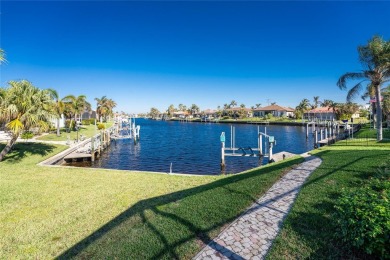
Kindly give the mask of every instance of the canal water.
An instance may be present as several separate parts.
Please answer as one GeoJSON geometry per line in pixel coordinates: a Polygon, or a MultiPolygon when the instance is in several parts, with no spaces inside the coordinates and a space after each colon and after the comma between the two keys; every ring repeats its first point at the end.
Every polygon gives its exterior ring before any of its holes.
{"type": "MultiPolygon", "coordinates": [[[[102,168],[162,172],[169,173],[172,162],[172,173],[183,173],[209,175],[220,174],[221,147],[220,138],[221,132],[225,132],[226,138],[226,147],[230,147],[230,130],[231,124],[219,123],[190,123],[174,121],[161,121],[137,119],[135,124],[140,125],[140,140],[136,145],[131,139],[113,141],[108,149],[104,151],[100,158],[86,166],[102,168]]],[[[313,149],[313,140],[311,135],[306,139],[306,127],[292,126],[259,125],[262,133],[267,127],[267,134],[274,136],[277,143],[273,150],[273,153],[284,151],[300,154],[313,149]]],[[[248,147],[257,148],[257,125],[249,124],[233,124],[235,128],[235,147],[248,147]]],[[[267,161],[260,162],[258,157],[232,157],[226,156],[226,164],[225,173],[236,173],[259,166],[267,161]]]]}

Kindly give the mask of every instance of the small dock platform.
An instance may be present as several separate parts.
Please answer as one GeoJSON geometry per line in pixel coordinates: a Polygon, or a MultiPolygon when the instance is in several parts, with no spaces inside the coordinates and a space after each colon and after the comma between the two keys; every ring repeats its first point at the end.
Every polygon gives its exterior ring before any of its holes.
{"type": "Polygon", "coordinates": [[[66,162],[70,162],[87,161],[91,161],[92,159],[92,154],[90,153],[82,153],[74,152],[64,157],[64,159],[66,162]]]}
{"type": "Polygon", "coordinates": [[[322,146],[334,143],[336,142],[336,137],[333,136],[319,141],[318,142],[319,145],[322,146]]]}

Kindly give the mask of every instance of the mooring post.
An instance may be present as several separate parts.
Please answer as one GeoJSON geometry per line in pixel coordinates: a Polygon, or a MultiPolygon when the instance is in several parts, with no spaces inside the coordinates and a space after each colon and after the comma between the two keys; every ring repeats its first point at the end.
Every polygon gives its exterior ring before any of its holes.
{"type": "Polygon", "coordinates": [[[320,141],[323,140],[323,129],[320,129],[320,141]]]}
{"type": "Polygon", "coordinates": [[[314,132],[315,140],[314,148],[315,147],[317,147],[318,143],[318,133],[316,129],[314,132]]]}
{"type": "Polygon", "coordinates": [[[221,170],[222,172],[225,168],[225,132],[222,132],[220,137],[221,145],[221,170]]]}
{"type": "Polygon", "coordinates": [[[273,147],[273,142],[270,142],[269,145],[269,161],[271,162],[273,158],[272,159],[273,155],[272,151],[273,147]]]}
{"type": "Polygon", "coordinates": [[[258,136],[259,135],[258,139],[259,137],[259,155],[262,156],[263,154],[263,152],[262,145],[263,147],[262,142],[262,136],[259,132],[258,136]]]}
{"type": "Polygon", "coordinates": [[[325,139],[329,138],[328,137],[328,130],[326,126],[325,128],[325,139]]]}
{"type": "Polygon", "coordinates": [[[306,127],[306,140],[308,138],[309,134],[309,125],[307,122],[306,127]]]}
{"type": "Polygon", "coordinates": [[[91,161],[93,162],[95,158],[93,157],[95,157],[94,153],[95,155],[94,148],[94,137],[91,137],[91,161]]]}

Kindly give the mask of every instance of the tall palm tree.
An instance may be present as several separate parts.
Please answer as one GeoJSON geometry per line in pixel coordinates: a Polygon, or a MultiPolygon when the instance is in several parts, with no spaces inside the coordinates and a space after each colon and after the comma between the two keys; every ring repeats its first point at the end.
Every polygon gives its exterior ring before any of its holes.
{"type": "Polygon", "coordinates": [[[95,98],[95,100],[97,103],[97,107],[96,111],[98,116],[98,120],[101,122],[102,122],[103,116],[107,113],[107,109],[108,109],[106,105],[107,104],[108,98],[105,96],[103,96],[103,97],[99,99],[100,98],[95,98]]]}
{"type": "Polygon", "coordinates": [[[320,103],[321,105],[321,101],[319,100],[319,96],[314,96],[313,99],[312,109],[316,109],[317,108],[320,103]]]}
{"type": "Polygon", "coordinates": [[[360,72],[352,72],[342,75],[337,82],[337,86],[341,89],[347,89],[347,80],[362,80],[348,91],[347,101],[352,101],[355,96],[363,89],[363,83],[368,82],[365,89],[373,88],[375,95],[377,136],[377,140],[379,141],[383,140],[382,123],[381,88],[384,83],[390,81],[390,41],[386,41],[378,36],[374,36],[366,45],[358,47],[359,59],[365,69],[360,72]]]}
{"type": "Polygon", "coordinates": [[[19,136],[23,130],[29,130],[32,128],[47,129],[50,124],[50,120],[56,116],[53,107],[53,101],[48,90],[41,90],[32,85],[31,83],[25,80],[20,81],[11,81],[7,84],[10,86],[5,90],[5,93],[2,99],[1,106],[0,121],[5,122],[7,128],[11,134],[11,138],[3,149],[0,154],[0,162],[4,157],[11,149],[19,136]]]}
{"type": "Polygon", "coordinates": [[[334,101],[326,99],[322,102],[321,101],[321,106],[324,107],[330,107],[334,102],[334,101]]]}
{"type": "Polygon", "coordinates": [[[82,114],[82,113],[91,109],[91,105],[90,103],[86,101],[86,96],[84,95],[75,96],[73,95],[69,95],[63,98],[63,102],[65,102],[65,107],[67,107],[70,113],[71,117],[70,127],[71,125],[72,127],[72,123],[73,117],[76,123],[77,121],[77,116],[82,114]]]}
{"type": "Polygon", "coordinates": [[[234,100],[233,99],[230,103],[230,106],[228,107],[232,108],[236,106],[237,106],[237,102],[234,100]]]}
{"type": "Polygon", "coordinates": [[[5,53],[3,49],[0,49],[0,64],[3,63],[4,63],[8,60],[5,59],[5,53]]]}
{"type": "Polygon", "coordinates": [[[53,107],[56,115],[57,125],[56,124],[57,132],[57,136],[60,136],[60,120],[64,112],[65,108],[65,104],[63,100],[61,100],[57,91],[53,89],[48,89],[48,91],[51,97],[54,101],[53,107]]]}
{"type": "Polygon", "coordinates": [[[255,103],[256,108],[257,108],[261,107],[261,103],[257,103],[256,105],[255,103]]]}

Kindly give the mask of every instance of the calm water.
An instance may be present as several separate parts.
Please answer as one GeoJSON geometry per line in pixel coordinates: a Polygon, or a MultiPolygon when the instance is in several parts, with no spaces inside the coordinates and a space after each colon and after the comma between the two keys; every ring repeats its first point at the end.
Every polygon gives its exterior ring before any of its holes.
{"type": "MultiPolygon", "coordinates": [[[[103,153],[101,158],[92,163],[91,167],[146,171],[169,172],[172,162],[172,172],[177,173],[204,174],[220,174],[220,157],[221,150],[220,138],[221,132],[226,132],[226,146],[230,148],[230,124],[200,123],[188,123],[137,119],[136,124],[141,126],[139,143],[134,145],[133,140],[117,140],[103,153]]],[[[304,127],[290,126],[267,126],[267,134],[275,136],[277,144],[274,148],[274,153],[286,151],[298,154],[305,152],[313,148],[313,141],[311,136],[307,141],[305,135],[306,131],[304,127]]],[[[257,125],[236,124],[236,147],[248,147],[257,148],[257,125]]],[[[226,173],[237,173],[260,165],[258,157],[226,157],[226,173]]],[[[264,133],[264,126],[260,126],[260,131],[264,133]]]]}

